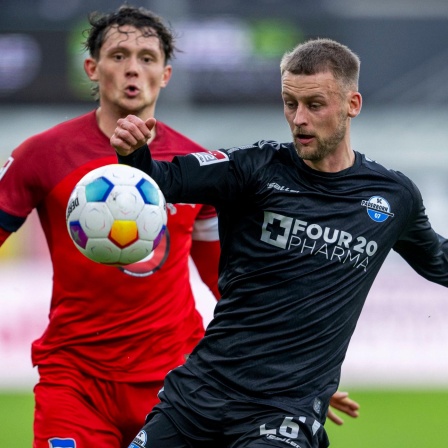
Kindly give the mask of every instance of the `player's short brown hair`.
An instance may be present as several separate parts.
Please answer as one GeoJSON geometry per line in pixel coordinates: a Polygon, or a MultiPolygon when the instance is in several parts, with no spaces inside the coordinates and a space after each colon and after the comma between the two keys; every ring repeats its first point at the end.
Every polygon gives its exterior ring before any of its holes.
{"type": "Polygon", "coordinates": [[[345,87],[353,90],[357,90],[358,86],[360,66],[360,59],[355,53],[346,46],[333,40],[325,38],[318,38],[309,40],[296,46],[293,50],[284,54],[280,64],[281,74],[287,71],[293,74],[313,75],[319,73],[330,71],[337,80],[345,87]]]}

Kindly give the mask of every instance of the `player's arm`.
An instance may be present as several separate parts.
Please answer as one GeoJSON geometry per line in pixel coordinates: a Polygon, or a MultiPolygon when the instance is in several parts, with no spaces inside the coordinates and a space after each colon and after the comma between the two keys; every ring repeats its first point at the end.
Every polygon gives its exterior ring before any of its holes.
{"type": "Polygon", "coordinates": [[[208,209],[213,210],[212,216],[202,219],[196,219],[193,230],[192,241],[191,255],[202,281],[206,284],[214,295],[216,299],[220,299],[220,294],[218,290],[218,271],[220,252],[220,246],[218,230],[218,220],[213,208],[209,206],[203,206],[203,210],[208,209]]]}
{"type": "MultiPolygon", "coordinates": [[[[264,167],[265,160],[272,157],[273,151],[264,151],[264,157],[252,157],[252,163],[243,163],[244,157],[236,157],[235,151],[229,152],[224,149],[215,151],[209,151],[175,156],[171,162],[152,160],[150,148],[146,142],[139,146],[152,132],[141,132],[141,126],[146,127],[147,122],[151,127],[154,121],[146,122],[132,115],[117,121],[117,127],[110,141],[118,156],[118,162],[138,168],[149,175],[159,186],[164,195],[167,202],[176,203],[180,202],[218,206],[223,206],[242,198],[243,194],[250,194],[251,186],[248,177],[255,185],[258,179],[256,174],[258,169],[264,167]]],[[[258,154],[259,146],[255,145],[254,149],[258,154]]]]}
{"type": "Polygon", "coordinates": [[[432,227],[426,214],[421,195],[416,186],[412,184],[414,188],[414,192],[413,197],[415,204],[414,216],[409,220],[406,228],[393,248],[398,253],[403,257],[416,272],[428,280],[439,284],[448,288],[448,239],[436,233],[432,227]]]}
{"type": "Polygon", "coordinates": [[[342,412],[351,417],[355,418],[359,415],[358,411],[360,407],[357,402],[349,398],[349,392],[338,391],[330,398],[330,407],[328,410],[327,417],[337,425],[343,425],[344,420],[337,415],[331,408],[337,409],[342,412]]]}

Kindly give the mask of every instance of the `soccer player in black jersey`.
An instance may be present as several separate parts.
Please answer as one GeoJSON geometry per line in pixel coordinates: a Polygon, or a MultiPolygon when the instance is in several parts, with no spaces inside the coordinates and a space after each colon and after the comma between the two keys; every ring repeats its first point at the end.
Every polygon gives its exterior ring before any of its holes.
{"type": "Polygon", "coordinates": [[[147,423],[134,440],[131,448],[249,448],[272,447],[321,448],[330,446],[324,426],[330,398],[337,389],[343,360],[370,287],[390,250],[395,250],[424,278],[448,288],[448,241],[431,228],[418,187],[400,172],[389,170],[352,149],[350,139],[350,121],[360,113],[362,101],[358,88],[360,59],[346,46],[329,39],[313,39],[298,46],[281,59],[281,72],[284,113],[292,131],[293,143],[262,141],[251,145],[178,157],[171,163],[153,161],[146,143],[156,119],[144,121],[132,116],[119,120],[111,142],[119,156],[119,161],[142,169],[155,179],[170,202],[209,203],[218,209],[220,238],[222,248],[219,286],[222,296],[204,337],[184,365],[170,372],[159,395],[162,402],[147,416],[147,423]]]}

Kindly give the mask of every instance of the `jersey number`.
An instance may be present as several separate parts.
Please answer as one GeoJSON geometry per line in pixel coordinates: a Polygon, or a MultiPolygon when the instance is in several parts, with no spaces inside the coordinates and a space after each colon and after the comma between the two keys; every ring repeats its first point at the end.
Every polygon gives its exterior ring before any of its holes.
{"type": "MultiPolygon", "coordinates": [[[[293,417],[286,417],[278,430],[278,433],[282,436],[287,437],[293,439],[298,437],[299,431],[299,425],[295,422],[292,421],[293,417]]],[[[260,435],[269,435],[267,434],[277,435],[277,430],[278,429],[267,429],[265,424],[260,426],[260,435]]],[[[305,419],[305,417],[302,418],[305,419]]]]}

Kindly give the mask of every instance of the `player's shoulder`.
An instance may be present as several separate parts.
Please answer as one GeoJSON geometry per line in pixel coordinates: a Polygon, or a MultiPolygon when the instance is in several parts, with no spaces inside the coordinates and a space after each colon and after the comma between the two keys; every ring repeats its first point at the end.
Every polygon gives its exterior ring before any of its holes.
{"type": "Polygon", "coordinates": [[[25,146],[46,145],[53,143],[58,139],[63,138],[72,138],[78,136],[80,132],[84,133],[87,132],[89,128],[96,126],[95,112],[91,111],[82,115],[63,121],[45,130],[30,137],[24,141],[25,146]]]}
{"type": "Polygon", "coordinates": [[[156,131],[156,137],[151,146],[151,150],[153,153],[160,153],[160,155],[166,154],[168,156],[190,154],[188,153],[207,151],[204,147],[170,126],[163,122],[157,120],[156,131]]]}
{"type": "Polygon", "coordinates": [[[251,144],[233,147],[223,150],[232,158],[251,159],[258,160],[262,159],[264,163],[276,157],[284,150],[288,150],[290,144],[282,143],[272,140],[260,140],[251,144]]]}
{"type": "Polygon", "coordinates": [[[361,158],[362,158],[361,163],[363,167],[384,180],[391,183],[396,184],[397,187],[401,187],[409,190],[412,194],[416,192],[417,188],[413,181],[407,176],[403,173],[399,171],[394,169],[388,168],[379,162],[374,160],[363,154],[360,154],[361,158]]]}
{"type": "Polygon", "coordinates": [[[185,159],[196,160],[201,166],[208,165],[214,165],[218,163],[228,163],[235,169],[241,172],[250,173],[255,173],[261,170],[266,169],[270,166],[273,159],[280,149],[282,144],[274,141],[261,140],[251,144],[232,147],[224,149],[210,150],[203,152],[193,153],[190,158],[185,159]]]}

